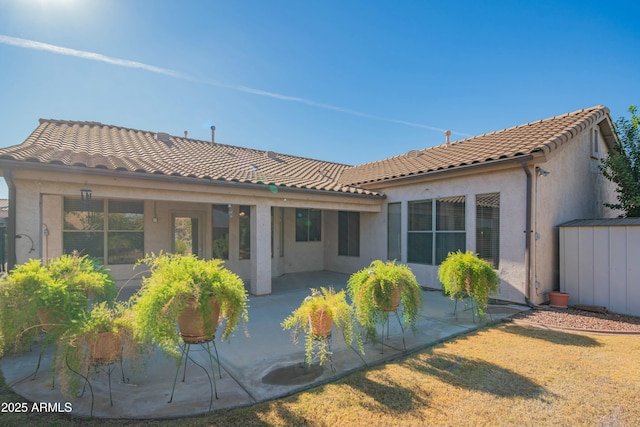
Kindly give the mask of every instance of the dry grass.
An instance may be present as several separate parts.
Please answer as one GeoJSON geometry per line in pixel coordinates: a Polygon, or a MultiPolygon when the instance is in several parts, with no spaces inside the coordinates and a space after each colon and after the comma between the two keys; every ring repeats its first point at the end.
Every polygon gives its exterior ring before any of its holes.
{"type": "MultiPolygon", "coordinates": [[[[326,426],[448,425],[465,426],[635,426],[640,418],[640,336],[599,336],[575,335],[510,324],[503,324],[464,336],[390,364],[351,375],[339,381],[288,398],[249,407],[215,412],[206,417],[154,422],[128,421],[80,420],[62,416],[12,415],[2,414],[0,425],[105,425],[280,426],[303,425],[326,426]]],[[[2,383],[0,387],[0,401],[5,402],[19,399],[2,383]]]]}

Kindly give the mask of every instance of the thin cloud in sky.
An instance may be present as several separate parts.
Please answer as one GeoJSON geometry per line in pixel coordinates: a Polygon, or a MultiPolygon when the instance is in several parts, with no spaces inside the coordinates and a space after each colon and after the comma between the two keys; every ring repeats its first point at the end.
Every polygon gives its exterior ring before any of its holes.
{"type": "MultiPolygon", "coordinates": [[[[58,54],[96,61],[118,66],[145,70],[153,73],[165,75],[175,78],[229,89],[242,92],[291,102],[295,102],[318,108],[334,111],[370,119],[382,121],[429,130],[444,132],[444,129],[413,122],[382,117],[359,111],[314,101],[307,99],[263,90],[240,85],[232,85],[213,80],[202,80],[177,71],[134,61],[111,57],[97,53],[78,50],[25,39],[12,37],[0,34],[0,43],[27,49],[40,50],[58,54]]],[[[463,136],[471,136],[463,133],[451,132],[463,136]]]]}

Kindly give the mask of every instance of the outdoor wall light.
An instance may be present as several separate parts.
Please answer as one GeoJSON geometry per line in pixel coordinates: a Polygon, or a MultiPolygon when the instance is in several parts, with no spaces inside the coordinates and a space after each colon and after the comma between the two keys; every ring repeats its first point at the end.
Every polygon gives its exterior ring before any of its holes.
{"type": "Polygon", "coordinates": [[[30,242],[31,244],[31,248],[29,249],[29,253],[35,251],[34,243],[33,239],[29,236],[25,234],[18,234],[14,237],[16,237],[16,239],[20,239],[23,237],[27,238],[30,242]]]}
{"type": "Polygon", "coordinates": [[[535,169],[539,177],[540,176],[547,176],[551,173],[550,172],[545,170],[538,166],[537,165],[535,169]]]}
{"type": "Polygon", "coordinates": [[[90,189],[86,189],[86,188],[80,190],[81,196],[81,200],[84,202],[90,202],[92,199],[92,190],[90,189]]]}

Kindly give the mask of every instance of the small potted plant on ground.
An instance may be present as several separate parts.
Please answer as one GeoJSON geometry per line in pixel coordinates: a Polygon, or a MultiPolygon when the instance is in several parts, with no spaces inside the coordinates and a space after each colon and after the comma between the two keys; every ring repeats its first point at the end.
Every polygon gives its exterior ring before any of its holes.
{"type": "Polygon", "coordinates": [[[438,271],[439,279],[442,283],[445,294],[449,295],[451,299],[460,300],[467,298],[471,298],[481,320],[485,318],[488,299],[490,294],[498,292],[500,281],[498,275],[491,265],[486,261],[479,258],[470,251],[464,253],[459,250],[456,252],[450,252],[447,257],[440,266],[438,271]]]}
{"type": "Polygon", "coordinates": [[[349,347],[356,340],[359,350],[363,352],[362,343],[359,336],[354,333],[354,312],[352,306],[347,303],[344,290],[337,292],[332,288],[321,287],[320,290],[311,289],[312,295],[305,298],[299,307],[281,323],[284,330],[293,330],[293,341],[297,343],[300,332],[304,332],[306,336],[305,343],[305,352],[307,364],[311,365],[316,354],[322,367],[330,360],[332,354],[327,337],[331,337],[333,325],[343,333],[345,342],[349,347]]]}
{"type": "Polygon", "coordinates": [[[144,279],[141,288],[133,299],[134,331],[140,341],[158,345],[166,354],[180,361],[179,343],[212,341],[218,324],[218,314],[225,323],[222,330],[221,339],[228,339],[241,320],[248,321],[247,304],[247,293],[241,279],[235,274],[225,268],[221,260],[202,260],[193,255],[162,254],[149,256],[138,262],[149,265],[152,274],[144,279]],[[190,313],[194,323],[195,330],[184,330],[184,323],[189,321],[190,313]],[[180,321],[181,325],[179,333],[176,324],[180,321]]]}
{"type": "Polygon", "coordinates": [[[402,303],[402,318],[405,324],[409,325],[415,334],[416,330],[415,324],[421,305],[421,290],[416,278],[408,266],[391,261],[385,262],[375,259],[370,266],[350,275],[347,285],[348,292],[355,307],[356,317],[359,322],[366,330],[366,337],[376,342],[376,324],[387,322],[390,313],[398,309],[400,302],[402,303]]]}

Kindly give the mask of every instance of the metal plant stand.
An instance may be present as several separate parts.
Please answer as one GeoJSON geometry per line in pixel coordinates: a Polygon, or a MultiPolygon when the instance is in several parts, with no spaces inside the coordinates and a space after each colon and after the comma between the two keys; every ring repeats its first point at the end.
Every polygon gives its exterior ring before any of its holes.
{"type": "Polygon", "coordinates": [[[184,345],[181,348],[181,357],[175,374],[173,386],[170,398],[167,403],[172,403],[173,398],[178,375],[183,358],[184,360],[183,377],[181,382],[185,382],[186,376],[186,372],[188,360],[190,360],[195,364],[205,371],[209,380],[211,392],[209,411],[211,411],[214,393],[217,400],[218,398],[216,380],[214,371],[213,362],[214,357],[211,352],[210,344],[213,344],[213,348],[215,352],[215,357],[218,367],[219,378],[222,379],[218,352],[215,342],[215,335],[210,339],[189,339],[183,336],[184,345]],[[211,376],[205,367],[196,362],[193,358],[189,356],[189,351],[192,345],[200,345],[207,353],[209,357],[211,376]]]}
{"type": "Polygon", "coordinates": [[[113,406],[111,379],[111,375],[115,370],[115,365],[119,364],[121,372],[122,383],[125,384],[129,382],[129,379],[125,377],[123,365],[123,360],[121,355],[117,358],[107,363],[101,362],[91,363],[87,368],[86,376],[76,371],[69,365],[68,358],[68,352],[65,358],[67,368],[77,375],[83,378],[85,381],[82,391],[77,395],[81,398],[84,394],[88,384],[91,395],[91,405],[90,416],[93,416],[94,400],[94,395],[93,388],[89,379],[91,369],[94,368],[94,373],[106,372],[108,379],[110,406],[113,406]]]}
{"type": "Polygon", "coordinates": [[[333,364],[332,353],[332,334],[330,334],[326,336],[320,336],[314,335],[313,337],[313,341],[318,343],[319,346],[323,345],[328,349],[329,355],[330,368],[332,372],[335,372],[336,370],[333,364]]]}
{"type": "MultiPolygon", "coordinates": [[[[389,318],[390,318],[389,312],[386,312],[383,318],[382,326],[381,331],[381,354],[385,353],[384,352],[384,328],[386,324],[387,330],[387,339],[389,339],[390,327],[390,322],[389,318]]],[[[402,332],[402,337],[403,347],[405,352],[407,351],[405,339],[404,334],[404,328],[397,309],[392,312],[394,312],[397,319],[402,332]]]]}

